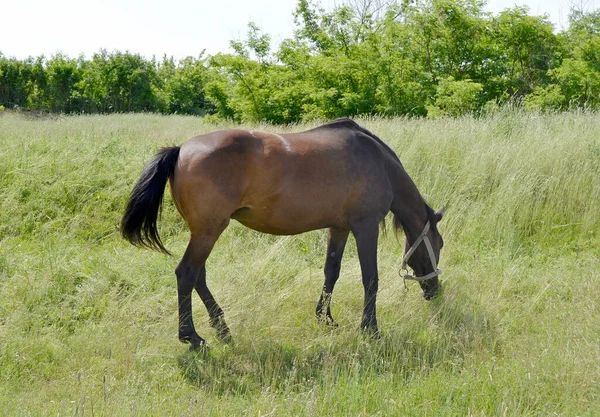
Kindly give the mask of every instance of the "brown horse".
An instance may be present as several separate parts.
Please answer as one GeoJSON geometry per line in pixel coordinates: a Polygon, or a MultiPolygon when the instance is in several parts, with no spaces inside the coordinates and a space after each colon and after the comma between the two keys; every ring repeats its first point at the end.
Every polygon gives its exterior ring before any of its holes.
{"type": "Polygon", "coordinates": [[[427,205],[395,153],[379,138],[349,119],[340,119],[308,131],[299,133],[279,134],[242,130],[218,131],[193,138],[179,147],[163,148],[146,167],[133,190],[122,220],[121,230],[123,237],[135,245],[148,247],[167,253],[157,232],[157,218],[167,180],[169,180],[173,201],[190,228],[191,238],[183,257],[176,269],[179,312],[179,339],[197,348],[206,342],[196,333],[192,318],[192,290],[196,290],[208,310],[211,325],[223,340],[231,337],[222,310],[207,287],[205,263],[216,241],[232,219],[260,232],[281,235],[291,235],[322,228],[329,228],[324,287],[316,308],[317,319],[331,325],[335,324],[330,311],[331,296],[340,272],[341,261],[349,232],[355,235],[364,289],[364,307],[361,328],[377,333],[376,298],[378,287],[377,252],[379,226],[389,211],[393,212],[395,229],[403,227],[407,240],[403,267],[407,263],[413,269],[427,299],[437,295],[439,271],[436,267],[443,242],[436,226],[443,216],[443,208],[436,213],[427,205]]]}

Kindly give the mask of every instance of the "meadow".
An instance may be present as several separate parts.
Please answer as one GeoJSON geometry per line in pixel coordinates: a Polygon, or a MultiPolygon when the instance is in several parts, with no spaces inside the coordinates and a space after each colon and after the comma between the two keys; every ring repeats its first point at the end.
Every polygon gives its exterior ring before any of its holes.
{"type": "MultiPolygon", "coordinates": [[[[130,190],[156,149],[229,125],[211,125],[196,117],[128,114],[36,118],[0,112],[0,416],[119,416],[123,415],[292,416],[600,416],[600,117],[592,112],[539,115],[503,110],[481,119],[358,119],[397,151],[405,167],[432,207],[447,206],[439,227],[445,241],[441,259],[443,293],[433,301],[425,301],[415,282],[404,284],[398,276],[405,238],[389,230],[379,241],[380,287],[378,305],[380,340],[359,332],[363,293],[355,244],[349,240],[331,310],[340,327],[330,328],[316,323],[314,312],[323,281],[326,230],[280,238],[255,232],[233,222],[221,237],[207,263],[208,285],[224,310],[235,341],[227,345],[217,341],[201,301],[194,295],[194,314],[197,331],[211,343],[209,352],[192,352],[177,340],[177,302],[174,270],[188,241],[188,232],[167,194],[160,224],[161,236],[174,257],[132,247],[119,236],[118,225],[130,190]]],[[[242,128],[295,132],[315,125],[309,123],[284,127],[253,124],[242,128]]]]}

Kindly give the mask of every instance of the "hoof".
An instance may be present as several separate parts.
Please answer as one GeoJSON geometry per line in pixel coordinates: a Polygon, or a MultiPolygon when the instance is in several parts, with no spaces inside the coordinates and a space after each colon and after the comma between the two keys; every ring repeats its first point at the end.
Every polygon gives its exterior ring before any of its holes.
{"type": "Polygon", "coordinates": [[[221,341],[226,343],[231,342],[232,338],[230,330],[225,321],[223,314],[209,320],[210,325],[216,330],[217,334],[217,338],[221,341]]]}
{"type": "Polygon", "coordinates": [[[373,329],[374,328],[363,328],[363,333],[373,339],[378,340],[382,338],[381,334],[377,328],[373,329]]]}
{"type": "Polygon", "coordinates": [[[361,329],[363,332],[371,337],[378,339],[381,338],[376,321],[374,322],[366,322],[368,323],[363,322],[361,325],[361,329]]]}
{"type": "Polygon", "coordinates": [[[195,350],[201,348],[202,346],[206,346],[206,341],[196,334],[192,335],[187,335],[181,336],[180,334],[179,338],[180,342],[184,343],[188,343],[192,346],[190,346],[190,350],[195,350]]]}
{"type": "Polygon", "coordinates": [[[192,343],[189,348],[190,353],[191,352],[195,352],[202,353],[210,351],[210,347],[208,345],[204,340],[203,342],[198,344],[194,344],[192,343]]]}
{"type": "Polygon", "coordinates": [[[338,327],[339,326],[337,322],[332,319],[332,318],[327,317],[325,318],[319,318],[317,319],[318,323],[334,328],[338,327]]]}
{"type": "Polygon", "coordinates": [[[317,322],[332,327],[338,327],[337,323],[330,314],[317,314],[317,322]]]}
{"type": "Polygon", "coordinates": [[[324,324],[333,328],[337,328],[339,326],[337,322],[331,317],[329,316],[330,317],[326,317],[325,321],[324,319],[324,324]]]}
{"type": "Polygon", "coordinates": [[[228,328],[227,331],[223,332],[219,332],[217,335],[218,339],[222,342],[228,344],[226,343],[230,343],[234,340],[233,339],[229,330],[228,328]]]}

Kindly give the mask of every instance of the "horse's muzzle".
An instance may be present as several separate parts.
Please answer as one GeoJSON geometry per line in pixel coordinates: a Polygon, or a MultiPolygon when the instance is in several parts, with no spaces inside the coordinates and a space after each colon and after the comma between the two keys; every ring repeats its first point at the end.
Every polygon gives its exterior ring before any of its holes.
{"type": "Polygon", "coordinates": [[[436,276],[435,278],[422,282],[423,296],[426,300],[431,300],[437,296],[439,292],[441,285],[438,278],[436,276]],[[431,283],[428,281],[432,281],[431,283]]]}

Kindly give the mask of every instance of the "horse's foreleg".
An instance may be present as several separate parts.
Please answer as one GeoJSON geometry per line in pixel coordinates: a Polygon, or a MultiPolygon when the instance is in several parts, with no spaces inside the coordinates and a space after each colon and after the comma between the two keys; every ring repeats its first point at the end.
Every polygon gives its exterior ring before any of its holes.
{"type": "Polygon", "coordinates": [[[231,336],[230,331],[225,321],[223,311],[214,298],[206,284],[206,270],[203,266],[196,281],[195,288],[198,294],[202,300],[209,314],[209,320],[210,324],[217,332],[218,338],[224,341],[230,340],[231,336]]]}
{"type": "Polygon", "coordinates": [[[362,329],[378,334],[377,320],[376,315],[376,299],[378,288],[377,251],[377,246],[379,231],[377,223],[362,225],[353,230],[356,240],[359,259],[361,267],[362,276],[362,280],[364,288],[364,308],[361,325],[362,329]]]}
{"type": "Polygon", "coordinates": [[[332,325],[337,325],[332,317],[330,307],[332,293],[336,282],[339,277],[341,266],[341,262],[349,233],[350,231],[331,228],[329,229],[327,255],[324,270],[325,280],[322,292],[316,308],[316,312],[317,320],[332,325]]]}

